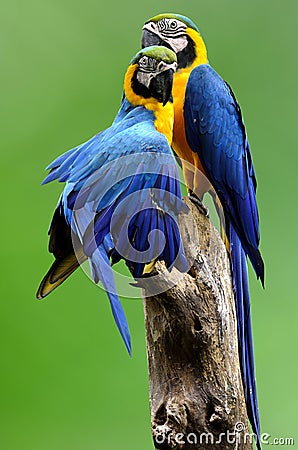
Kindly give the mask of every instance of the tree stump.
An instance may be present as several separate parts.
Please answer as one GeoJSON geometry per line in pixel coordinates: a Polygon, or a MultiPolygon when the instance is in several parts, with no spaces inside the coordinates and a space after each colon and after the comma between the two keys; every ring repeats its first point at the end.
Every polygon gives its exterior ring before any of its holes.
{"type": "MultiPolygon", "coordinates": [[[[245,403],[241,378],[238,353],[236,319],[229,258],[221,238],[208,217],[201,213],[187,197],[185,201],[190,210],[190,214],[184,214],[181,219],[182,233],[186,250],[196,244],[197,254],[192,268],[176,285],[165,292],[143,299],[145,318],[147,354],[148,360],[152,433],[155,448],[160,450],[235,449],[252,449],[245,403]],[[197,227],[198,239],[194,244],[187,237],[194,220],[197,227]]],[[[155,270],[162,273],[167,277],[163,264],[157,263],[155,270]]]]}

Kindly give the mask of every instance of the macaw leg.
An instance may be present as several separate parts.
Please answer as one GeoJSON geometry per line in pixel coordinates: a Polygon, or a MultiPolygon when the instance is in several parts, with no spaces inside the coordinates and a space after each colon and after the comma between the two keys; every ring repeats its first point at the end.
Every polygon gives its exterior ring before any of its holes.
{"type": "Polygon", "coordinates": [[[197,168],[195,168],[194,177],[194,188],[191,190],[189,190],[189,196],[191,200],[203,214],[209,217],[209,211],[207,207],[203,204],[203,198],[205,193],[209,191],[212,187],[209,181],[203,173],[197,168]]]}
{"type": "Polygon", "coordinates": [[[188,190],[188,192],[193,191],[194,187],[194,166],[190,162],[183,160],[182,159],[182,163],[183,175],[186,186],[188,190]]]}
{"type": "Polygon", "coordinates": [[[211,196],[220,221],[220,229],[221,237],[226,247],[229,254],[230,254],[230,246],[228,238],[226,232],[226,226],[224,212],[222,205],[213,187],[211,185],[211,189],[208,191],[211,196]]]}

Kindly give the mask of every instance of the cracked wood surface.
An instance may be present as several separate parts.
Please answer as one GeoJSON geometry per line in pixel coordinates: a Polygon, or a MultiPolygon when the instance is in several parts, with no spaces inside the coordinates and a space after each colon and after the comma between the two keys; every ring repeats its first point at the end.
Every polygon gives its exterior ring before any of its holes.
{"type": "MultiPolygon", "coordinates": [[[[181,218],[182,232],[188,244],[184,243],[187,252],[196,248],[196,258],[190,271],[176,285],[165,292],[143,299],[145,316],[147,351],[149,375],[151,420],[153,440],[156,449],[196,450],[201,449],[243,449],[248,450],[253,448],[249,438],[246,443],[244,437],[248,430],[248,423],[241,379],[238,355],[236,320],[229,259],[222,240],[208,218],[203,215],[186,197],[185,202],[192,213],[181,218]],[[195,221],[198,235],[193,240],[190,231],[195,221]]],[[[156,268],[157,273],[167,274],[162,264],[158,264],[156,268]]],[[[175,276],[175,268],[170,276],[175,276]]]]}

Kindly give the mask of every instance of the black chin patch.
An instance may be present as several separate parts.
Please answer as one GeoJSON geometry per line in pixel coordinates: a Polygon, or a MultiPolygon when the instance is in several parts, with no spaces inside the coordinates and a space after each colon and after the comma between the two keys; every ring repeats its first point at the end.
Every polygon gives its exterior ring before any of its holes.
{"type": "Polygon", "coordinates": [[[153,97],[159,101],[159,102],[164,104],[168,101],[173,102],[171,90],[172,92],[173,71],[171,70],[169,71],[165,71],[152,78],[149,88],[139,82],[137,78],[137,70],[134,74],[132,78],[132,88],[135,94],[142,96],[144,98],[148,98],[153,97]]]}
{"type": "Polygon", "coordinates": [[[178,69],[186,68],[187,67],[191,66],[191,65],[195,59],[196,55],[194,42],[187,36],[188,43],[186,47],[181,51],[177,53],[178,67],[178,69]]]}

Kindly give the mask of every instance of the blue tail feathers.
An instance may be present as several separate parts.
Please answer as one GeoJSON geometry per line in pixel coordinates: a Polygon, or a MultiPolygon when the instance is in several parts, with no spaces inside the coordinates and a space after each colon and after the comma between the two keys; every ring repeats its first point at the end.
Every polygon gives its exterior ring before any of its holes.
{"type": "Polygon", "coordinates": [[[251,318],[250,309],[250,299],[246,255],[243,249],[239,237],[230,223],[230,242],[232,261],[233,284],[234,290],[236,309],[239,354],[244,392],[247,408],[247,412],[253,431],[256,435],[257,447],[261,450],[260,437],[260,421],[259,417],[254,360],[254,355],[251,318]]]}
{"type": "Polygon", "coordinates": [[[95,283],[101,282],[108,296],[115,321],[123,340],[129,354],[131,356],[132,352],[131,345],[131,341],[129,328],[125,314],[116,291],[116,289],[113,272],[108,256],[104,247],[103,246],[99,246],[92,255],[90,259],[90,263],[93,279],[95,283]]]}

